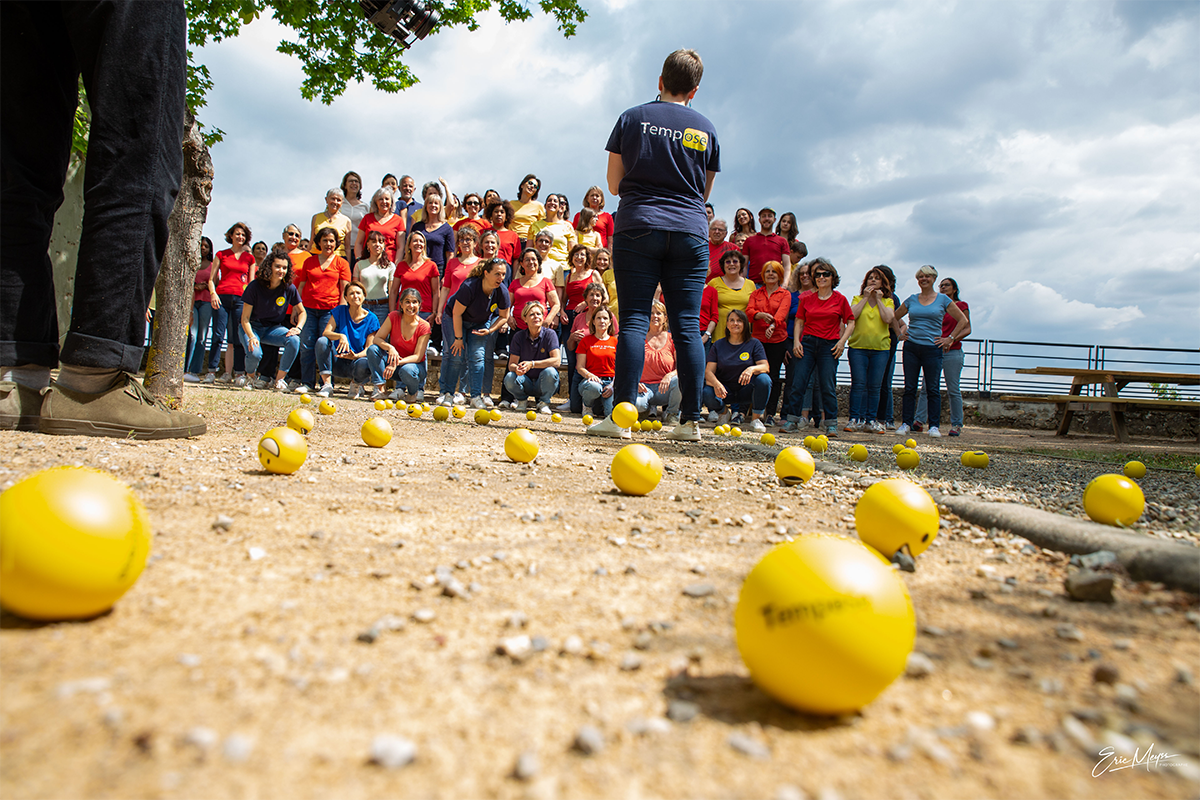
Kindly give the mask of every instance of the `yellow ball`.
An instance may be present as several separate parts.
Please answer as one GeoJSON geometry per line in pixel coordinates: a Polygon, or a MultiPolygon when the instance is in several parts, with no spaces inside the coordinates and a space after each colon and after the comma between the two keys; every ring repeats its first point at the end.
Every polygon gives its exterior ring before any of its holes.
{"type": "MultiPolygon", "coordinates": [[[[961,454],[960,463],[964,466],[971,467],[974,456],[974,451],[965,451],[961,454]]],[[[897,445],[902,448],[902,446],[897,445]]]]}
{"type": "Polygon", "coordinates": [[[1125,464],[1123,471],[1125,475],[1129,478],[1137,480],[1143,478],[1147,471],[1145,464],[1136,460],[1131,460],[1125,464]]]}
{"type": "Polygon", "coordinates": [[[782,450],[777,454],[774,464],[776,476],[785,484],[791,486],[806,482],[813,476],[815,469],[815,463],[811,455],[807,450],[797,447],[789,447],[782,450]]]}
{"type": "Polygon", "coordinates": [[[638,413],[635,405],[628,402],[623,402],[617,404],[613,409],[611,416],[613,422],[622,428],[630,428],[638,419],[638,413]]]}
{"type": "Polygon", "coordinates": [[[502,414],[498,409],[494,408],[489,411],[489,415],[492,421],[500,421],[502,418],[502,414]]]}
{"type": "Polygon", "coordinates": [[[810,534],[771,550],[752,570],[742,585],[734,621],[738,649],[755,682],[766,692],[789,706],[811,713],[833,715],[856,711],[872,701],[903,672],[916,635],[914,608],[903,581],[883,558],[856,540],[824,534],[810,534]]]}
{"type": "Polygon", "coordinates": [[[809,435],[804,438],[803,442],[804,446],[810,450],[814,450],[816,445],[817,439],[815,436],[809,435]]]}
{"type": "Polygon", "coordinates": [[[917,443],[914,438],[909,438],[904,443],[907,448],[914,449],[917,447],[917,443]]]}
{"type": "Polygon", "coordinates": [[[528,463],[535,459],[539,451],[538,441],[532,432],[524,428],[518,428],[509,433],[505,438],[504,447],[505,453],[512,461],[520,463],[528,463]]]}
{"type": "Polygon", "coordinates": [[[730,429],[730,435],[736,438],[741,437],[743,433],[739,426],[735,426],[730,429]]]}
{"type": "Polygon", "coordinates": [[[865,462],[868,458],[868,452],[866,447],[861,444],[855,444],[849,449],[848,454],[851,460],[858,462],[865,462]]]}
{"type": "Polygon", "coordinates": [[[374,401],[374,406],[375,410],[379,411],[388,410],[387,401],[383,399],[378,400],[374,401]]]}
{"type": "Polygon", "coordinates": [[[410,418],[417,419],[421,417],[424,411],[421,405],[416,403],[414,403],[407,406],[407,413],[410,418]]]}
{"type": "Polygon", "coordinates": [[[427,413],[430,411],[431,407],[428,402],[423,402],[420,404],[423,412],[427,413]]]}
{"type": "Polygon", "coordinates": [[[969,464],[972,468],[983,469],[987,468],[989,464],[989,457],[987,453],[983,451],[975,451],[971,453],[971,458],[969,464]]]}
{"type": "Polygon", "coordinates": [[[288,427],[276,427],[265,433],[261,438],[258,445],[258,457],[264,468],[270,472],[278,474],[292,474],[302,466],[307,456],[307,441],[302,435],[288,427]]]}
{"type": "Polygon", "coordinates": [[[286,420],[286,426],[306,436],[315,426],[315,417],[308,408],[299,407],[292,410],[289,414],[286,420]]]}
{"type": "Polygon", "coordinates": [[[764,445],[771,446],[775,445],[776,441],[774,434],[768,433],[763,433],[760,438],[760,443],[764,445]]]}
{"type": "Polygon", "coordinates": [[[1090,482],[1084,491],[1082,500],[1085,512],[1092,520],[1109,525],[1130,526],[1143,514],[1145,503],[1144,495],[1138,484],[1123,475],[1105,474],[1097,477],[1090,482]]]}
{"type": "Polygon", "coordinates": [[[654,428],[653,420],[646,419],[648,420],[642,420],[639,425],[641,431],[646,432],[652,431],[654,428]]]}
{"type": "MultiPolygon", "coordinates": [[[[905,445],[902,443],[897,443],[893,445],[893,453],[897,455],[905,449],[905,445]]],[[[966,463],[964,460],[964,464],[966,463]]]]}
{"type": "Polygon", "coordinates": [[[318,406],[319,413],[323,415],[331,415],[335,414],[337,409],[335,404],[328,399],[322,399],[318,406]]]}
{"type": "Polygon", "coordinates": [[[392,439],[392,428],[389,422],[381,417],[375,417],[364,422],[360,431],[363,442],[369,446],[378,448],[386,446],[392,439]]]}
{"type": "Polygon", "coordinates": [[[310,404],[312,401],[312,397],[306,393],[301,395],[300,402],[304,404],[310,404]]]}
{"type": "Polygon", "coordinates": [[[144,506],[127,486],[109,474],[98,470],[66,466],[43,470],[24,479],[0,494],[0,605],[21,617],[43,620],[87,618],[107,610],[133,585],[143,571],[150,548],[149,522],[144,506]]]}
{"type": "Polygon", "coordinates": [[[663,423],[659,420],[653,420],[653,430],[656,432],[661,431],[663,427],[663,423]]]}
{"type": "Polygon", "coordinates": [[[526,418],[530,421],[534,421],[537,419],[537,415],[536,411],[532,410],[528,410],[526,413],[526,418]]]}
{"type": "Polygon", "coordinates": [[[438,406],[433,409],[432,415],[435,421],[444,422],[449,419],[451,412],[449,408],[442,406],[438,406]]]}
{"type": "Polygon", "coordinates": [[[860,539],[890,559],[906,543],[912,556],[918,555],[926,550],[939,533],[940,517],[936,505],[928,492],[918,485],[905,479],[891,478],[876,483],[867,488],[855,507],[855,523],[860,539]]]}
{"type": "Polygon", "coordinates": [[[1194,466],[1194,473],[1196,477],[1200,478],[1200,463],[1199,463],[1194,466]]]}
{"type": "Polygon", "coordinates": [[[457,419],[462,419],[467,415],[467,411],[464,407],[460,406],[454,406],[451,413],[457,419]]]}
{"type": "Polygon", "coordinates": [[[901,469],[908,470],[915,469],[920,463],[920,457],[916,450],[906,448],[896,455],[896,463],[901,469]]]}
{"type": "Polygon", "coordinates": [[[387,410],[395,409],[396,405],[394,401],[390,399],[386,399],[383,401],[387,410]]]}
{"type": "Polygon", "coordinates": [[[825,435],[821,435],[816,437],[812,448],[815,452],[822,453],[826,452],[828,448],[828,439],[825,435]]]}
{"type": "Polygon", "coordinates": [[[582,418],[582,422],[584,426],[589,426],[593,424],[594,420],[593,416],[589,414],[584,414],[582,418]]]}
{"type": "Polygon", "coordinates": [[[623,447],[615,456],[611,464],[610,470],[613,481],[623,493],[633,495],[645,495],[652,491],[660,482],[663,472],[663,464],[657,453],[648,446],[640,444],[631,444],[623,447]]]}
{"type": "Polygon", "coordinates": [[[491,415],[487,409],[477,409],[474,414],[474,420],[477,425],[486,425],[492,421],[491,415]]]}
{"type": "Polygon", "coordinates": [[[563,418],[560,413],[553,413],[551,416],[551,421],[555,423],[561,423],[563,418]]]}

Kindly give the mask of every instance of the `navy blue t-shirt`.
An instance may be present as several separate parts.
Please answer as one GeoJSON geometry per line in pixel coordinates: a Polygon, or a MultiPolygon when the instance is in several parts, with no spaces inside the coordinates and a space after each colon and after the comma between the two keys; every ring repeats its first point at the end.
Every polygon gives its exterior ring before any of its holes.
{"type": "Polygon", "coordinates": [[[715,376],[721,383],[727,386],[737,381],[738,377],[746,368],[754,366],[758,361],[768,360],[761,340],[751,338],[740,344],[732,344],[726,336],[713,342],[706,359],[710,363],[716,362],[715,376]]]}
{"type": "MultiPolygon", "coordinates": [[[[272,326],[285,324],[288,316],[288,307],[301,305],[301,298],[293,283],[282,283],[273,291],[257,279],[250,282],[242,296],[243,304],[253,306],[250,319],[264,325],[272,326]]],[[[240,320],[230,321],[231,327],[242,324],[240,320]]]]}
{"type": "Polygon", "coordinates": [[[698,111],[676,103],[656,101],[628,109],[618,118],[605,149],[621,156],[626,173],[619,186],[620,203],[615,218],[615,233],[640,229],[689,232],[707,238],[708,224],[704,206],[706,172],[720,172],[719,147],[714,125],[698,111]]]}
{"type": "Polygon", "coordinates": [[[452,316],[455,302],[460,303],[465,307],[462,317],[464,338],[469,329],[479,328],[485,324],[500,310],[509,308],[510,300],[507,288],[502,283],[489,295],[484,293],[482,287],[482,276],[465,279],[448,305],[452,316]]]}
{"type": "MultiPolygon", "coordinates": [[[[518,330],[511,341],[509,351],[511,356],[516,356],[518,361],[540,361],[548,358],[553,351],[560,348],[556,332],[543,326],[536,341],[531,340],[527,329],[518,330]]],[[[543,368],[532,368],[526,374],[530,379],[535,380],[540,376],[543,368]]]]}

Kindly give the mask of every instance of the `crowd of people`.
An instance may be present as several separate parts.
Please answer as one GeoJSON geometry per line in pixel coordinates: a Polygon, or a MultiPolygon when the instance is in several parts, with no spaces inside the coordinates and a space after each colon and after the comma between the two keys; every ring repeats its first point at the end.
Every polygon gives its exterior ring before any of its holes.
{"type": "MultiPolygon", "coordinates": [[[[441,356],[435,403],[550,411],[555,394],[567,397],[555,410],[606,418],[612,409],[620,315],[610,240],[614,225],[601,187],[589,187],[575,215],[565,194],[542,195],[539,177],[526,174],[509,201],[494,189],[457,196],[442,178],[418,187],[412,176],[387,175],[368,197],[360,174],[350,171],[325,196],[325,209],[313,215],[307,230],[290,223],[274,246],[254,240],[249,225],[237,221],[224,235],[228,247],[216,252],[208,237],[202,241],[202,269],[197,273],[185,380],[330,396],[336,378],[349,379],[348,398],[415,400],[425,394],[429,356],[441,356]],[[503,371],[497,399],[492,392],[497,363],[503,371]]],[[[961,434],[961,341],[971,333],[968,305],[959,298],[958,284],[927,265],[916,271],[919,293],[900,298],[895,274],[885,264],[868,269],[855,292],[840,292],[841,276],[828,258],[809,258],[794,214],[737,208],[732,228],[707,205],[709,272],[701,303],[700,332],[706,358],[702,401],[710,423],[741,424],[756,432],[775,426],[788,433],[815,427],[834,437],[838,431],[941,433],[940,377],[945,374],[950,402],[950,436],[961,434]],[[843,352],[849,360],[852,387],[844,427],[840,428],[834,375],[843,352]],[[900,423],[896,424],[891,383],[899,345],[905,381],[900,423]]],[[[655,294],[636,404],[640,413],[678,425],[680,394],[667,303],[660,291],[655,294]]]]}

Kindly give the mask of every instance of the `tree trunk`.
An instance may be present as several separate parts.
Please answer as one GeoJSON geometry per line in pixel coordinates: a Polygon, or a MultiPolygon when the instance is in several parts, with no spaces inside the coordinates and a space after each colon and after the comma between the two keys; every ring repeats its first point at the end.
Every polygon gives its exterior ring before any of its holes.
{"type": "Polygon", "coordinates": [[[169,219],[169,237],[163,263],[156,281],[156,309],[145,374],[145,386],[156,398],[177,409],[182,399],[185,350],[192,311],[193,282],[200,265],[200,241],[212,192],[213,164],[196,120],[188,110],[182,144],[184,160],[181,188],[169,219]]]}

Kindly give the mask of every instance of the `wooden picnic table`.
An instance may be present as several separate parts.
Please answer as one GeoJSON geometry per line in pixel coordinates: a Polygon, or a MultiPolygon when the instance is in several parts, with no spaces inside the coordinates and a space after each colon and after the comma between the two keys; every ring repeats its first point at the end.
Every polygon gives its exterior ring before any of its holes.
{"type": "Polygon", "coordinates": [[[1157,398],[1121,398],[1118,392],[1131,383],[1153,383],[1178,386],[1200,385],[1200,374],[1054,367],[1037,367],[1016,370],[1016,374],[1071,377],[1072,383],[1067,395],[1022,396],[1007,396],[1000,399],[1040,402],[1054,402],[1063,406],[1063,413],[1056,435],[1066,436],[1076,410],[1109,410],[1116,438],[1122,442],[1130,442],[1123,411],[1127,405],[1135,405],[1177,410],[1200,411],[1200,402],[1157,398]],[[1082,396],[1082,388],[1089,385],[1103,385],[1103,396],[1082,396]]]}

